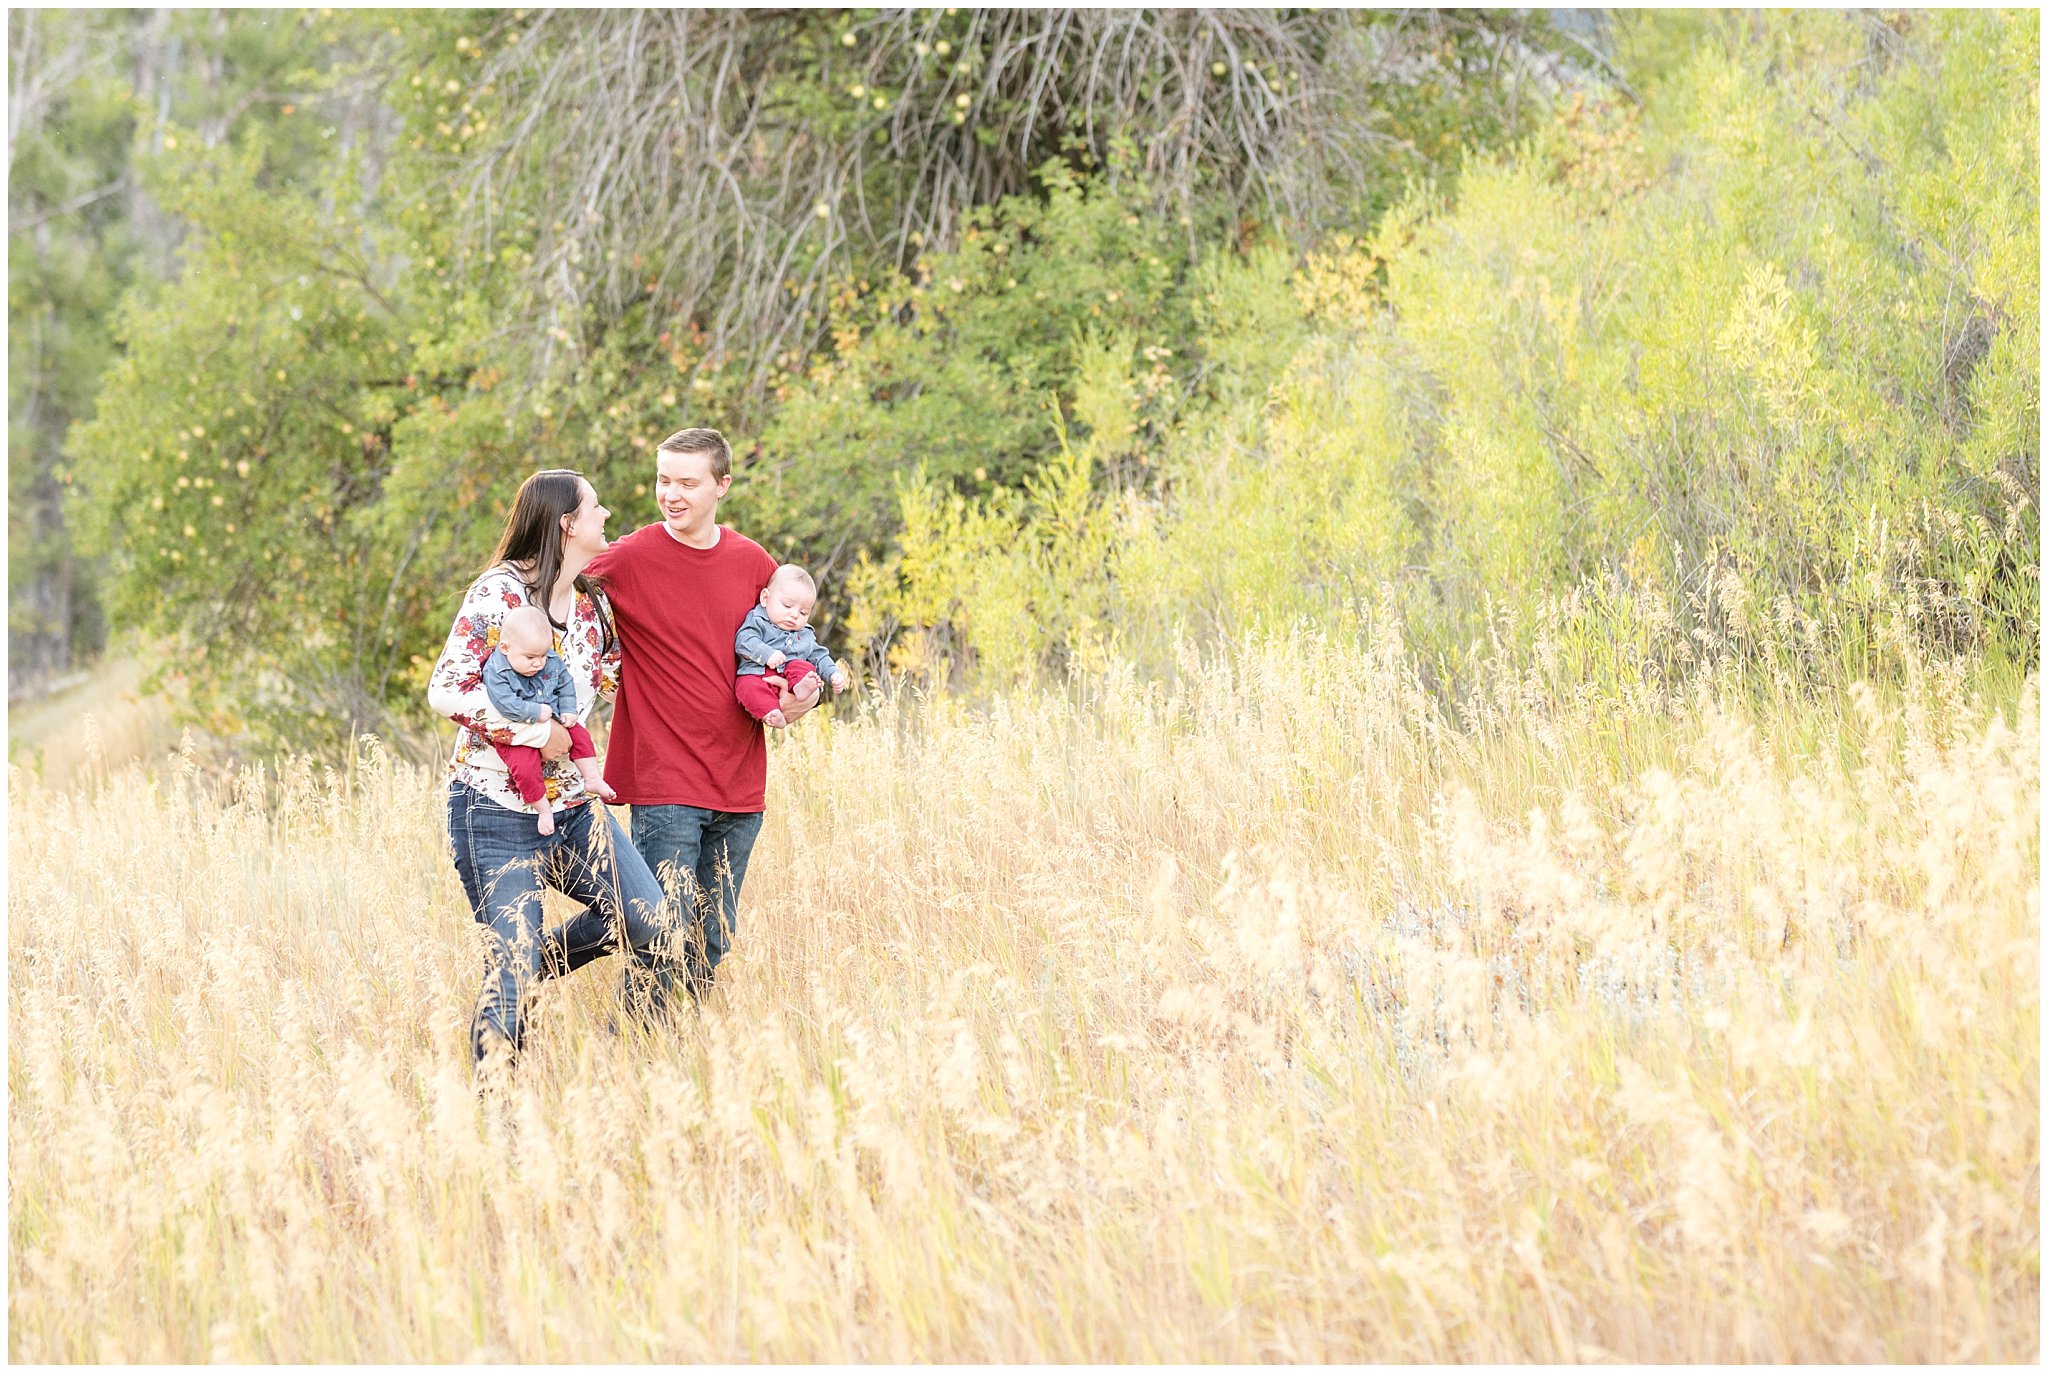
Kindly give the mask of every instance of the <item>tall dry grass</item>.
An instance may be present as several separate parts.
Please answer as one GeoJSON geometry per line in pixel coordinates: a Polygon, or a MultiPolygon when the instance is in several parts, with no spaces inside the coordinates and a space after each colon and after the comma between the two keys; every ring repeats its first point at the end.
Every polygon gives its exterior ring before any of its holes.
{"type": "Polygon", "coordinates": [[[109,654],[92,672],[80,674],[61,689],[42,696],[9,703],[7,714],[8,760],[50,787],[67,787],[89,769],[162,753],[179,745],[181,730],[175,719],[178,704],[168,695],[147,692],[147,653],[125,645],[109,654]]]}
{"type": "Polygon", "coordinates": [[[546,995],[533,1049],[504,1099],[478,1101],[463,1044],[479,958],[443,840],[439,775],[370,751],[351,769],[97,771],[66,792],[14,771],[9,902],[10,1352],[15,1359],[2037,1359],[2039,1351],[2039,748],[2037,683],[1997,708],[1931,670],[1887,698],[1862,690],[1801,705],[1503,702],[1469,729],[1447,722],[1390,649],[1367,656],[1259,651],[1184,669],[1166,696],[1112,680],[1098,698],[898,703],[802,726],[779,747],[736,954],[706,1010],[669,1030],[608,1032],[617,982],[604,963],[546,995]]]}

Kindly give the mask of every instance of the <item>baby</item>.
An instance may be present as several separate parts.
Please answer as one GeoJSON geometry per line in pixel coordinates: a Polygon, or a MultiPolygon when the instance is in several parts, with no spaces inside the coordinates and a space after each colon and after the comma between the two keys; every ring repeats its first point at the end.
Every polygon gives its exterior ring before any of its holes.
{"type": "MultiPolygon", "coordinates": [[[[617,795],[602,779],[591,737],[577,716],[577,691],[566,664],[552,649],[553,629],[545,614],[536,606],[519,606],[507,611],[501,623],[499,644],[484,666],[483,683],[492,708],[508,719],[523,724],[554,719],[566,727],[571,741],[569,754],[589,792],[610,801],[617,795]]],[[[538,830],[542,835],[553,834],[555,826],[538,748],[496,743],[520,797],[538,808],[538,830]]]]}
{"type": "Polygon", "coordinates": [[[779,708],[779,691],[762,680],[769,672],[780,672],[792,689],[813,672],[829,681],[835,692],[847,689],[848,675],[834,662],[806,624],[815,602],[815,582],[803,568],[787,563],[776,570],[736,636],[735,648],[739,661],[735,690],[738,701],[750,714],[772,728],[783,728],[788,722],[779,708]]]}

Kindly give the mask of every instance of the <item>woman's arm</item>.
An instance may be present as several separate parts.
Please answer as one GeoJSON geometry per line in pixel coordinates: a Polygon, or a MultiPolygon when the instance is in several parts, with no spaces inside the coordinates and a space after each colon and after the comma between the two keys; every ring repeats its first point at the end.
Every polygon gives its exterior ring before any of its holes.
{"type": "Polygon", "coordinates": [[[430,708],[491,743],[541,747],[551,742],[551,722],[512,724],[492,711],[484,682],[484,666],[496,646],[500,624],[506,611],[526,598],[508,589],[509,579],[485,575],[471,585],[430,678],[427,698],[430,708]]]}

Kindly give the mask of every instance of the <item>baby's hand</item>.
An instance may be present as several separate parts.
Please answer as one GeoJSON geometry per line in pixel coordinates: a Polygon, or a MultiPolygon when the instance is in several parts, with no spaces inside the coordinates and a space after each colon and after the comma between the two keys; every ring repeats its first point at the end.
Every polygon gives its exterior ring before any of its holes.
{"type": "Polygon", "coordinates": [[[572,713],[559,716],[559,722],[565,727],[574,727],[580,723],[579,717],[572,713]]]}
{"type": "Polygon", "coordinates": [[[780,668],[787,660],[786,656],[781,650],[772,650],[765,661],[765,666],[772,671],[780,668]]]}
{"type": "Polygon", "coordinates": [[[547,721],[553,717],[553,710],[547,703],[537,704],[537,721],[547,721]]]}
{"type": "Polygon", "coordinates": [[[848,688],[849,679],[845,671],[836,671],[831,678],[831,683],[835,692],[843,692],[848,688]]]}

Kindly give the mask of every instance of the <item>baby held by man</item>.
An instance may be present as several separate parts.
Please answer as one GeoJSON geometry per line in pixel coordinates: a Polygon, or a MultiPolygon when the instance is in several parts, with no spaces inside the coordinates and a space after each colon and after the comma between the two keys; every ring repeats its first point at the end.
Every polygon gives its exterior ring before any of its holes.
{"type": "Polygon", "coordinates": [[[739,629],[734,645],[738,663],[734,693],[742,706],[755,718],[775,729],[788,723],[780,707],[778,689],[764,679],[771,674],[780,674],[793,692],[805,678],[815,673],[837,693],[848,688],[848,675],[818,642],[807,622],[816,602],[816,583],[806,571],[793,563],[779,566],[739,629]]]}

